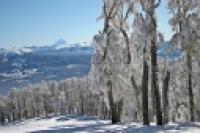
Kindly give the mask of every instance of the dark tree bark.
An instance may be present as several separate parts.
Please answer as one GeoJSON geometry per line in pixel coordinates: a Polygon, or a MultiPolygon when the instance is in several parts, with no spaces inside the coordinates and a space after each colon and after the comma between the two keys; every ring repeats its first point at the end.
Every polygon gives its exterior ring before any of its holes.
{"type": "Polygon", "coordinates": [[[146,61],[144,59],[143,61],[143,71],[142,86],[142,99],[143,115],[143,125],[149,125],[149,121],[148,108],[148,66],[146,61]]]}
{"type": "Polygon", "coordinates": [[[189,101],[190,115],[190,121],[193,122],[194,122],[194,98],[192,86],[192,61],[191,56],[188,52],[187,57],[187,65],[189,74],[188,75],[188,85],[189,97],[189,101]]]}
{"type": "MultiPolygon", "coordinates": [[[[154,90],[153,84],[151,84],[151,101],[152,107],[151,114],[151,118],[150,116],[151,121],[154,121],[154,117],[156,113],[155,108],[156,110],[156,104],[154,103],[156,103],[155,99],[154,90]]],[[[151,83],[153,83],[153,79],[151,77],[151,83]]]]}
{"type": "Polygon", "coordinates": [[[39,117],[40,116],[40,112],[39,109],[36,109],[36,116],[39,117]]]}
{"type": "Polygon", "coordinates": [[[108,92],[109,101],[110,109],[111,113],[112,123],[113,124],[120,122],[120,120],[119,115],[120,117],[119,113],[118,108],[121,108],[119,107],[118,106],[119,103],[114,103],[112,92],[112,82],[110,80],[107,82],[108,92]]]}
{"type": "Polygon", "coordinates": [[[126,45],[127,55],[126,54],[127,58],[126,56],[127,60],[127,64],[130,64],[131,62],[131,57],[132,59],[131,54],[130,48],[129,44],[130,46],[129,39],[127,32],[122,28],[120,28],[120,30],[125,38],[126,45]]]}
{"type": "Polygon", "coordinates": [[[83,115],[85,114],[85,110],[84,107],[85,109],[84,104],[84,98],[82,94],[80,94],[80,101],[81,99],[80,103],[81,113],[83,115]]]}
{"type": "Polygon", "coordinates": [[[140,109],[141,111],[140,103],[140,99],[139,101],[140,97],[139,88],[137,84],[136,83],[134,76],[132,76],[131,79],[132,86],[135,92],[135,93],[136,107],[138,111],[135,113],[135,117],[137,118],[137,121],[140,121],[140,109]]]}
{"type": "Polygon", "coordinates": [[[151,45],[152,43],[151,48],[151,64],[152,68],[151,66],[152,80],[152,88],[154,93],[154,97],[152,98],[155,98],[156,110],[156,121],[157,125],[161,125],[163,124],[162,119],[162,112],[161,107],[160,96],[159,89],[157,83],[158,82],[157,79],[158,68],[157,63],[157,56],[156,52],[157,50],[156,43],[156,39],[153,39],[151,45]]]}
{"type": "Polygon", "coordinates": [[[16,119],[15,118],[15,111],[12,111],[12,120],[14,123],[16,119]]]}
{"type": "Polygon", "coordinates": [[[33,117],[36,117],[36,110],[37,109],[33,108],[33,117]]]}
{"type": "Polygon", "coordinates": [[[23,117],[27,119],[29,118],[28,113],[28,109],[27,111],[26,107],[23,113],[23,117]]]}
{"type": "Polygon", "coordinates": [[[121,120],[121,115],[123,108],[123,99],[121,99],[117,104],[118,108],[117,112],[118,114],[117,119],[118,117],[118,122],[122,121],[121,120]]]}
{"type": "Polygon", "coordinates": [[[19,105],[18,109],[19,107],[18,118],[20,121],[21,117],[21,104],[19,104],[19,105]]]}
{"type": "MultiPolygon", "coordinates": [[[[49,116],[48,115],[48,108],[47,101],[45,99],[43,104],[44,104],[45,117],[49,116]]],[[[46,99],[46,97],[43,98],[46,99]]]]}
{"type": "Polygon", "coordinates": [[[1,111],[1,124],[3,125],[5,122],[5,117],[3,111],[1,111]]]}
{"type": "Polygon", "coordinates": [[[155,109],[156,115],[156,121],[157,125],[162,125],[162,114],[160,98],[159,88],[157,84],[158,84],[158,80],[157,75],[158,72],[157,67],[158,69],[157,60],[157,26],[157,22],[155,16],[155,9],[158,8],[161,2],[161,0],[150,0],[149,3],[151,5],[147,6],[149,7],[145,6],[145,1],[141,1],[142,6],[142,10],[145,11],[147,17],[149,18],[150,22],[147,29],[148,34],[152,36],[152,38],[150,42],[151,44],[151,76],[152,74],[151,81],[151,85],[152,103],[153,108],[152,115],[153,117],[154,113],[154,109],[155,109]]]}
{"type": "Polygon", "coordinates": [[[157,75],[158,71],[157,56],[157,34],[156,36],[157,30],[157,24],[155,16],[155,11],[154,11],[159,5],[161,1],[159,0],[157,4],[156,5],[154,0],[152,2],[152,3],[154,6],[154,7],[151,11],[147,11],[148,15],[149,16],[151,20],[151,24],[148,26],[150,26],[149,31],[152,35],[151,46],[151,72],[152,80],[151,87],[153,94],[152,100],[153,102],[153,109],[155,103],[156,121],[157,125],[161,125],[163,124],[162,119],[162,114],[161,105],[159,89],[158,84],[158,79],[157,75]]]}
{"type": "Polygon", "coordinates": [[[11,115],[9,114],[7,114],[8,123],[11,123],[12,121],[11,115]]]}
{"type": "Polygon", "coordinates": [[[169,122],[169,112],[168,114],[169,110],[169,100],[168,96],[169,86],[170,77],[170,73],[171,72],[167,71],[167,75],[165,77],[163,81],[163,86],[162,95],[162,99],[163,113],[163,123],[165,124],[169,122]]]}

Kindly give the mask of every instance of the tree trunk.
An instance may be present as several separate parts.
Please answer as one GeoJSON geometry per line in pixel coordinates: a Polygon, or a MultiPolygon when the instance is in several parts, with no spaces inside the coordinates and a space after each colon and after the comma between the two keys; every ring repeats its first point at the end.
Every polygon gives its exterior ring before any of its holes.
{"type": "Polygon", "coordinates": [[[12,121],[11,115],[9,114],[7,114],[8,123],[11,123],[12,121]]]}
{"type": "Polygon", "coordinates": [[[15,111],[12,111],[12,121],[15,122],[15,111]]]}
{"type": "Polygon", "coordinates": [[[27,119],[28,119],[28,111],[25,106],[25,109],[23,113],[23,117],[27,119]]]}
{"type": "Polygon", "coordinates": [[[121,116],[123,107],[123,99],[121,99],[117,104],[118,108],[117,112],[118,114],[117,119],[118,117],[118,122],[122,121],[121,120],[121,116]]]}
{"type": "Polygon", "coordinates": [[[84,99],[82,95],[81,96],[81,114],[84,115],[84,99]]]}
{"type": "Polygon", "coordinates": [[[140,122],[141,114],[140,116],[141,112],[140,114],[141,107],[140,106],[140,102],[139,98],[140,100],[140,95],[138,85],[136,83],[134,76],[132,76],[131,79],[132,86],[135,92],[135,96],[136,106],[137,110],[135,116],[138,122],[139,120],[140,122]]]}
{"type": "Polygon", "coordinates": [[[143,70],[142,85],[142,98],[143,114],[143,125],[149,125],[149,121],[148,110],[148,66],[144,58],[143,63],[143,70]]]}
{"type": "Polygon", "coordinates": [[[19,105],[19,107],[18,118],[20,121],[21,117],[21,105],[19,105]]]}
{"type": "Polygon", "coordinates": [[[158,5],[155,6],[154,3],[156,1],[152,0],[151,3],[154,7],[151,11],[148,11],[148,17],[150,17],[151,23],[149,25],[149,30],[152,37],[151,42],[151,75],[151,88],[152,98],[153,114],[153,116],[155,112],[156,114],[156,121],[157,125],[162,125],[162,114],[161,105],[159,89],[158,83],[158,79],[157,75],[158,71],[157,58],[157,22],[155,16],[155,8],[157,8],[160,3],[160,0],[158,4],[158,5]]]}
{"type": "Polygon", "coordinates": [[[153,100],[154,99],[155,99],[156,109],[156,121],[157,125],[161,125],[163,124],[162,119],[162,112],[161,107],[160,96],[159,89],[157,83],[158,82],[157,79],[158,66],[157,65],[157,57],[156,50],[157,52],[156,43],[156,39],[153,39],[151,43],[151,65],[152,81],[152,87],[154,94],[153,100]]]}
{"type": "MultiPolygon", "coordinates": [[[[44,105],[45,117],[49,116],[48,115],[48,111],[47,102],[48,101],[44,100],[44,105]]],[[[44,99],[45,99],[45,98],[44,97],[44,99]]]]}
{"type": "Polygon", "coordinates": [[[155,99],[154,90],[153,84],[153,80],[151,77],[151,103],[152,107],[151,114],[151,118],[150,116],[151,121],[154,121],[154,117],[156,113],[155,108],[156,110],[156,104],[154,103],[156,103],[155,99]]]}
{"type": "Polygon", "coordinates": [[[3,111],[1,111],[1,124],[3,125],[5,123],[5,119],[3,111]]]}
{"type": "Polygon", "coordinates": [[[162,99],[163,113],[163,123],[165,124],[169,122],[169,112],[168,114],[169,110],[169,101],[168,97],[169,85],[170,77],[170,73],[171,72],[167,71],[167,75],[165,77],[163,81],[163,86],[162,95],[162,99]]]}
{"type": "Polygon", "coordinates": [[[189,101],[190,115],[190,121],[193,122],[194,122],[194,97],[192,87],[192,61],[191,56],[188,52],[187,57],[187,61],[188,73],[189,71],[188,76],[188,85],[189,97],[189,101]]]}
{"type": "Polygon", "coordinates": [[[111,112],[112,124],[118,123],[119,122],[117,109],[117,105],[118,104],[114,103],[113,99],[112,90],[112,82],[110,80],[107,82],[108,94],[109,100],[109,104],[111,112]]]}

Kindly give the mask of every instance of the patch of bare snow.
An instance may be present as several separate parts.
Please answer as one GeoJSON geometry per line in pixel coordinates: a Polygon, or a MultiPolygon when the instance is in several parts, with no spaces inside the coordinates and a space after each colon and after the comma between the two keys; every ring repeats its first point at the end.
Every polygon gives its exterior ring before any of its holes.
{"type": "Polygon", "coordinates": [[[142,123],[130,123],[118,124],[112,125],[110,121],[108,120],[98,120],[97,118],[93,117],[77,115],[65,115],[67,116],[62,116],[43,119],[33,119],[13,124],[7,125],[0,127],[0,133],[200,133],[200,123],[192,123],[194,124],[189,123],[185,124],[175,123],[171,123],[167,125],[163,126],[156,126],[152,122],[152,126],[144,126],[140,124],[142,123]]]}

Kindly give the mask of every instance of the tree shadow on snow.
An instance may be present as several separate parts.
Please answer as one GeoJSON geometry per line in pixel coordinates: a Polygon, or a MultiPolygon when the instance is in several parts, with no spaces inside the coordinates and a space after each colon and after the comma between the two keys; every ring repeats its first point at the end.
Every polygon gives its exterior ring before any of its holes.
{"type": "Polygon", "coordinates": [[[95,125],[79,126],[75,125],[71,125],[52,127],[51,129],[47,130],[43,130],[31,132],[32,133],[72,133],[79,132],[83,131],[89,133],[97,133],[101,132],[108,133],[114,133],[123,131],[120,129],[106,129],[103,127],[108,126],[110,125],[108,124],[93,124],[95,125]]]}
{"type": "Polygon", "coordinates": [[[98,133],[102,132],[107,133],[119,133],[117,132],[124,133],[158,133],[162,131],[163,133],[173,131],[180,131],[178,132],[186,131],[191,129],[191,127],[199,128],[200,130],[200,125],[193,123],[176,123],[171,125],[157,126],[154,125],[150,126],[139,126],[135,124],[131,125],[125,124],[117,124],[113,125],[110,123],[106,123],[99,120],[95,117],[91,117],[79,115],[69,115],[65,116],[62,116],[57,119],[56,120],[61,122],[70,120],[74,120],[85,122],[87,123],[84,125],[73,124],[61,125],[53,127],[51,127],[47,130],[42,130],[30,132],[33,133],[70,133],[79,132],[83,131],[89,133],[98,133]]]}
{"type": "Polygon", "coordinates": [[[68,114],[70,115],[62,116],[61,117],[57,119],[57,121],[61,121],[72,120],[73,119],[79,121],[84,121],[93,120],[97,120],[97,117],[95,116],[88,116],[76,114],[68,114]]]}
{"type": "Polygon", "coordinates": [[[112,126],[111,124],[107,124],[97,123],[98,124],[82,126],[74,125],[65,125],[53,127],[48,130],[44,130],[32,132],[30,133],[71,133],[84,131],[90,133],[97,133],[101,132],[108,133],[116,133],[120,132],[125,133],[158,133],[162,131],[163,132],[178,131],[180,132],[190,130],[189,127],[193,127],[200,128],[200,126],[198,125],[192,125],[194,126],[186,125],[180,125],[176,126],[172,125],[173,126],[168,125],[164,126],[147,126],[137,127],[136,125],[132,125],[124,128],[117,128],[107,129],[106,127],[112,126]]]}
{"type": "Polygon", "coordinates": [[[171,124],[167,125],[159,126],[152,125],[154,126],[147,126],[135,127],[137,128],[130,127],[124,130],[123,132],[128,133],[134,133],[132,132],[137,133],[160,133],[162,131],[164,133],[166,132],[167,133],[176,131],[177,132],[190,131],[192,127],[193,128],[199,128],[200,131],[200,125],[193,123],[175,123],[175,125],[169,125],[171,124]]]}

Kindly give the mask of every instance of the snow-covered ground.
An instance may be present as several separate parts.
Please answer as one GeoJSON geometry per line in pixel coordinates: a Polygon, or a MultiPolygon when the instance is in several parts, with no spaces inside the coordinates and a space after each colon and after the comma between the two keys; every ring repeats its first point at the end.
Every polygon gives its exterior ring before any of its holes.
{"type": "Polygon", "coordinates": [[[176,123],[163,126],[154,126],[156,125],[148,126],[143,126],[139,123],[128,123],[112,125],[109,120],[98,120],[97,118],[93,117],[84,116],[72,115],[68,115],[66,116],[62,116],[49,118],[41,119],[33,119],[22,122],[17,123],[0,127],[0,133],[200,133],[200,123],[196,123],[190,124],[189,123],[181,124],[176,123]]]}

